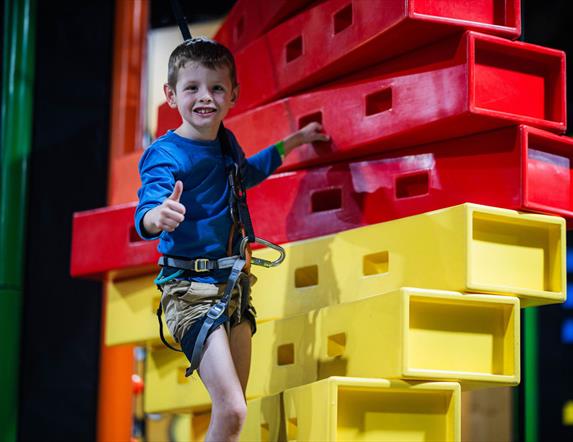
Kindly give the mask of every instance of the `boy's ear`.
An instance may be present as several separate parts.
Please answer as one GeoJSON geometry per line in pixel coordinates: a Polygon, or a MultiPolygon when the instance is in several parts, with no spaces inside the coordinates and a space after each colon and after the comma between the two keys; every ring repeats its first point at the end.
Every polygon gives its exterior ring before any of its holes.
{"type": "Polygon", "coordinates": [[[240,90],[240,86],[238,85],[234,88],[233,88],[231,96],[231,101],[233,107],[236,103],[238,99],[240,90]]]}
{"type": "Polygon", "coordinates": [[[176,97],[175,91],[170,87],[168,83],[165,83],[163,87],[165,96],[168,104],[171,108],[177,108],[176,97]]]}

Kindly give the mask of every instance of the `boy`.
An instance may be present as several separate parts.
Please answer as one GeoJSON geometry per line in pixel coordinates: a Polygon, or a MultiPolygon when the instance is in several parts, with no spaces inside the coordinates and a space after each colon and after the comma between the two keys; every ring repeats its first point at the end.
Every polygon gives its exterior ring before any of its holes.
{"type": "MultiPolygon", "coordinates": [[[[157,140],[144,152],[139,165],[142,186],[138,192],[139,202],[135,216],[136,228],[144,239],[160,238],[158,250],[165,256],[159,284],[163,294],[161,302],[170,331],[190,361],[202,327],[208,333],[198,365],[198,372],[210,395],[212,402],[211,420],[206,437],[207,441],[237,441],[246,414],[245,393],[250,366],[251,337],[255,330],[254,310],[250,302],[250,286],[257,278],[241,275],[241,281],[250,280],[234,287],[230,301],[224,314],[205,326],[208,310],[222,298],[230,269],[222,264],[228,255],[238,255],[238,232],[230,230],[233,223],[229,206],[230,189],[226,170],[233,161],[223,153],[222,136],[227,136],[229,142],[244,160],[244,155],[231,131],[219,133],[222,120],[236,102],[239,93],[233,57],[227,48],[207,38],[193,38],[178,46],[169,57],[168,81],[163,87],[169,106],[178,110],[183,122],[175,131],[169,131],[157,140]],[[212,270],[206,271],[207,259],[212,270]]],[[[329,140],[318,123],[312,123],[242,162],[242,174],[246,188],[260,183],[279,167],[284,156],[301,144],[329,140]]]]}

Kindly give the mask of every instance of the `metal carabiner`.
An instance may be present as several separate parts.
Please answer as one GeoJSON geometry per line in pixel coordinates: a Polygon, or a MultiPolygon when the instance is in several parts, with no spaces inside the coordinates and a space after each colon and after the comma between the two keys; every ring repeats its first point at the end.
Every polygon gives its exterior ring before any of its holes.
{"type": "MultiPolygon", "coordinates": [[[[268,268],[277,266],[283,262],[286,256],[286,253],[282,247],[261,238],[255,237],[255,242],[266,246],[270,248],[279,252],[280,256],[274,261],[270,261],[252,256],[251,259],[251,263],[255,265],[262,266],[268,268]]],[[[240,253],[241,257],[245,258],[245,253],[248,242],[248,237],[244,237],[241,242],[240,247],[240,253]]]]}

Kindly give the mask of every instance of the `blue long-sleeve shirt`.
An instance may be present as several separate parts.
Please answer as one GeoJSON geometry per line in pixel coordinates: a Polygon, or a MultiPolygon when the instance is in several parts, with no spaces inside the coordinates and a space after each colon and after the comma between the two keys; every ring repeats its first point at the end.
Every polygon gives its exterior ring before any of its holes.
{"type": "MultiPolygon", "coordinates": [[[[227,255],[227,243],[232,221],[229,208],[229,189],[225,166],[233,161],[222,153],[219,140],[209,141],[200,141],[184,138],[169,130],[165,135],[157,139],[143,154],[139,164],[139,171],[142,185],[138,192],[139,201],[135,214],[135,226],[140,236],[145,239],[160,239],[158,247],[159,252],[165,255],[190,259],[201,258],[218,259],[227,255]],[[173,232],[162,232],[156,236],[151,236],[144,231],[142,223],[145,213],[163,202],[172,193],[177,179],[183,182],[183,190],[180,201],[186,208],[184,220],[173,232]]],[[[242,172],[245,186],[249,188],[259,184],[280,166],[281,159],[277,149],[273,145],[248,158],[244,163],[242,172]]],[[[205,274],[198,274],[192,279],[203,282],[224,282],[230,271],[226,269],[205,274]]],[[[231,132],[227,130],[230,142],[238,146],[237,140],[231,132]]],[[[244,156],[241,147],[237,150],[244,156]]]]}

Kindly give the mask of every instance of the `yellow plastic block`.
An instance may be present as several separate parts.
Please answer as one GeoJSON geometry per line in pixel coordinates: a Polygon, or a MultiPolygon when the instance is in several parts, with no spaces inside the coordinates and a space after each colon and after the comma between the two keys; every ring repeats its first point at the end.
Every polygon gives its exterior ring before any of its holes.
{"type": "MultiPolygon", "coordinates": [[[[255,398],[279,392],[287,388],[313,382],[317,377],[317,365],[313,353],[313,340],[315,336],[315,324],[317,312],[278,321],[269,322],[259,325],[257,333],[253,337],[253,349],[249,383],[247,389],[247,398],[255,398]]],[[[149,413],[184,410],[205,410],[211,403],[208,393],[196,372],[188,378],[183,377],[189,363],[184,355],[163,347],[149,347],[146,360],[144,403],[145,411],[149,413]]]]}
{"type": "Polygon", "coordinates": [[[322,379],[330,376],[379,377],[391,379],[424,380],[446,380],[460,382],[465,389],[510,385],[518,385],[520,378],[520,332],[519,299],[514,297],[490,295],[471,295],[452,292],[410,288],[404,288],[398,291],[350,303],[328,307],[320,310],[315,342],[316,357],[318,361],[318,378],[322,379]]]}
{"type": "MultiPolygon", "coordinates": [[[[170,430],[172,439],[176,441],[181,441],[194,440],[192,437],[193,420],[193,416],[190,414],[173,414],[173,419],[170,430]]],[[[154,440],[152,439],[146,434],[148,440],[154,440]]],[[[167,434],[168,438],[171,435],[167,434]]]]}
{"type": "MultiPolygon", "coordinates": [[[[191,418],[191,426],[190,430],[191,434],[190,440],[194,442],[203,442],[205,438],[209,425],[211,417],[210,409],[206,411],[192,413],[191,418]]],[[[177,441],[186,441],[187,439],[182,438],[180,439],[174,439],[177,441]]]]}
{"type": "Polygon", "coordinates": [[[281,395],[273,395],[266,397],[252,400],[247,402],[247,415],[240,437],[240,442],[266,442],[284,440],[281,436],[281,431],[285,432],[282,427],[281,404],[281,395]]]}
{"type": "MultiPolygon", "coordinates": [[[[434,288],[467,292],[513,294],[521,298],[523,306],[563,302],[565,298],[565,257],[564,223],[561,218],[521,213],[471,204],[467,204],[429,213],[352,230],[333,235],[286,245],[287,258],[281,266],[270,269],[252,267],[260,280],[253,288],[254,305],[257,309],[259,322],[300,314],[329,305],[352,301],[395,290],[403,286],[434,288]]],[[[106,345],[159,342],[156,312],[160,294],[153,283],[154,274],[129,279],[107,281],[106,286],[107,297],[106,345]]],[[[257,250],[255,255],[273,259],[275,251],[257,250]]],[[[165,335],[170,339],[168,331],[164,324],[165,335]]]]}
{"type": "MultiPolygon", "coordinates": [[[[326,306],[351,301],[385,293],[407,286],[463,292],[488,293],[520,297],[522,307],[563,302],[565,298],[565,221],[558,217],[525,213],[473,204],[464,204],[397,220],[359,228],[328,236],[292,243],[285,246],[287,257],[281,266],[269,269],[254,267],[259,282],[253,288],[254,304],[259,314],[259,321],[288,317],[326,306]]],[[[255,256],[272,259],[276,252],[267,249],[255,251],[255,256]]]]}
{"type": "Polygon", "coordinates": [[[259,324],[257,332],[253,337],[252,344],[251,370],[247,390],[247,397],[260,397],[278,393],[288,388],[312,382],[317,379],[317,365],[314,356],[315,334],[318,311],[278,321],[272,321],[259,324]]]}
{"type": "Polygon", "coordinates": [[[175,352],[167,348],[153,348],[148,346],[146,360],[144,399],[144,410],[148,413],[176,412],[181,411],[203,411],[210,408],[211,401],[207,391],[196,372],[192,376],[185,378],[184,373],[189,364],[185,356],[181,353],[175,352]]]}
{"type": "Polygon", "coordinates": [[[563,417],[562,421],[564,426],[573,426],[573,400],[571,400],[566,402],[563,408],[563,417]]]}
{"type": "MultiPolygon", "coordinates": [[[[105,339],[106,345],[135,344],[143,344],[147,342],[159,342],[159,327],[156,312],[161,294],[153,282],[156,275],[152,274],[124,280],[113,280],[106,282],[106,312],[105,339]]],[[[169,332],[165,324],[165,317],[163,314],[163,323],[164,335],[172,342],[169,332]]]]}
{"type": "Polygon", "coordinates": [[[353,302],[330,306],[307,314],[261,324],[253,340],[252,373],[247,391],[253,397],[272,395],[287,389],[332,376],[375,377],[392,379],[427,380],[443,380],[460,382],[465,389],[518,385],[520,378],[520,361],[519,298],[507,296],[462,294],[454,292],[409,288],[353,302]]]}
{"type": "Polygon", "coordinates": [[[461,437],[460,403],[461,399],[459,384],[448,382],[424,383],[414,385],[401,381],[390,381],[382,379],[373,379],[333,377],[318,382],[289,390],[284,393],[284,403],[287,440],[338,441],[355,441],[400,442],[459,441],[461,437]]]}

